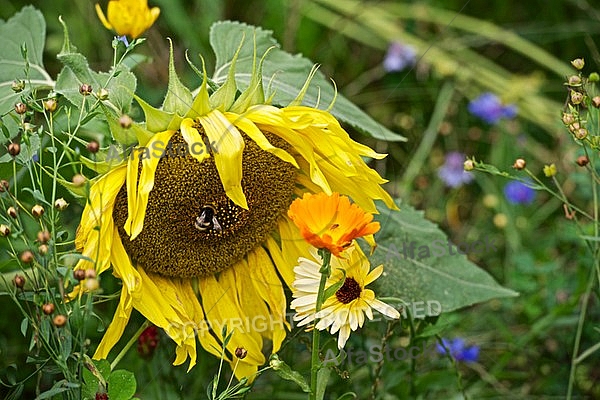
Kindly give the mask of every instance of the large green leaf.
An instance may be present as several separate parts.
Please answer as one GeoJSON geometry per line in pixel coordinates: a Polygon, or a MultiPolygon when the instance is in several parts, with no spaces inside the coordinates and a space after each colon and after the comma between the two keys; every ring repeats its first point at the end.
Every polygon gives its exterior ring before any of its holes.
{"type": "Polygon", "coordinates": [[[46,24],[41,12],[30,6],[26,6],[7,21],[0,20],[0,68],[0,115],[4,114],[12,109],[22,96],[27,96],[33,88],[51,88],[54,82],[44,68],[42,60],[45,41],[46,24]],[[12,89],[12,83],[16,80],[21,80],[27,82],[25,90],[16,94],[12,89]]]}
{"type": "MultiPolygon", "coordinates": [[[[376,237],[378,246],[371,259],[372,265],[383,264],[385,273],[377,282],[379,296],[389,296],[399,298],[409,304],[422,306],[422,302],[439,302],[444,313],[495,298],[517,296],[516,292],[501,286],[486,272],[468,260],[466,256],[458,253],[456,246],[449,243],[446,235],[437,225],[425,219],[422,212],[416,211],[408,205],[402,205],[400,211],[388,211],[376,216],[381,224],[381,230],[376,237]]],[[[495,243],[487,238],[481,238],[481,244],[476,241],[461,243],[461,247],[465,253],[498,251],[495,247],[495,243]]]]}
{"type": "MultiPolygon", "coordinates": [[[[243,39],[245,39],[236,64],[236,81],[239,88],[243,90],[248,87],[252,71],[254,52],[254,39],[256,43],[257,55],[259,59],[269,48],[274,47],[269,53],[264,62],[262,70],[262,76],[265,86],[275,92],[273,103],[279,105],[287,105],[297,97],[303,86],[314,64],[309,60],[299,55],[292,55],[279,49],[278,43],[272,36],[272,32],[237,22],[226,21],[213,24],[210,34],[210,42],[216,55],[216,66],[213,80],[221,85],[225,80],[233,57],[243,39]]],[[[364,133],[379,139],[389,141],[405,141],[404,137],[391,131],[378,123],[342,95],[338,94],[331,113],[341,121],[364,133]]],[[[310,86],[304,97],[302,104],[322,109],[326,109],[334,99],[335,90],[331,82],[321,73],[317,71],[310,86]]]]}

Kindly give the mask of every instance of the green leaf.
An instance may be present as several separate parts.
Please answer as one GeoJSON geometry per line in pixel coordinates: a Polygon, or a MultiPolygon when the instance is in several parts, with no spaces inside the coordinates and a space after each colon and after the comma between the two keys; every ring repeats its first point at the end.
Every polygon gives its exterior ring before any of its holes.
{"type": "MultiPolygon", "coordinates": [[[[272,32],[256,27],[236,22],[226,21],[213,24],[210,33],[210,42],[216,56],[216,66],[213,80],[219,84],[223,84],[227,77],[233,59],[242,38],[246,38],[239,51],[235,73],[237,85],[240,90],[246,89],[250,84],[253,65],[254,49],[253,37],[255,37],[257,54],[259,58],[271,47],[276,46],[266,57],[262,66],[262,80],[274,92],[273,103],[282,106],[286,106],[295,99],[302,88],[313,67],[313,63],[300,55],[292,55],[279,49],[278,43],[272,36],[272,32]]],[[[379,139],[389,141],[406,141],[404,137],[391,131],[378,123],[352,103],[341,95],[337,94],[336,102],[330,112],[341,121],[364,133],[379,139]]],[[[335,96],[335,90],[331,82],[321,73],[317,71],[304,97],[303,104],[309,106],[327,109],[335,96]]]]}
{"type": "Polygon", "coordinates": [[[45,39],[46,24],[42,13],[31,6],[26,6],[7,21],[0,20],[0,55],[0,115],[7,113],[13,108],[14,104],[20,100],[21,96],[28,96],[32,89],[43,88],[51,88],[54,82],[46,71],[43,64],[43,54],[45,39]],[[16,94],[12,89],[12,83],[15,79],[27,82],[25,90],[16,94]],[[27,61],[23,57],[22,48],[26,48],[27,61]],[[25,72],[28,68],[28,76],[25,72]]]}
{"type": "Polygon", "coordinates": [[[326,389],[329,379],[331,372],[330,368],[321,368],[317,373],[317,377],[316,392],[315,396],[317,400],[322,400],[324,397],[326,389]]]}
{"type": "Polygon", "coordinates": [[[346,271],[342,269],[339,269],[343,274],[342,278],[337,282],[333,284],[324,290],[323,299],[327,299],[333,295],[342,287],[345,282],[346,276],[346,271]]]}
{"type": "MultiPolygon", "coordinates": [[[[416,211],[408,205],[402,205],[400,211],[389,211],[376,216],[382,227],[376,238],[378,246],[371,259],[372,265],[384,264],[384,275],[376,281],[378,288],[377,293],[379,297],[389,296],[401,299],[409,305],[414,305],[418,302],[439,302],[443,312],[448,312],[495,298],[518,296],[516,292],[501,286],[486,272],[468,260],[466,256],[458,253],[456,246],[450,246],[445,233],[435,224],[425,219],[422,212],[416,211]]],[[[481,238],[482,246],[473,242],[468,244],[473,246],[472,250],[487,252],[499,250],[493,248],[494,242],[486,238],[481,238]]]]}
{"type": "Polygon", "coordinates": [[[163,107],[162,107],[165,112],[174,113],[181,115],[185,115],[192,105],[193,101],[192,95],[188,88],[183,85],[179,79],[176,72],[174,63],[173,48],[172,42],[169,39],[170,46],[169,69],[169,80],[167,93],[164,100],[163,107]]]}
{"type": "Polygon", "coordinates": [[[282,378],[289,381],[293,381],[301,387],[304,392],[309,393],[310,391],[310,387],[304,378],[299,372],[292,370],[290,366],[285,363],[284,361],[280,360],[277,354],[273,354],[270,358],[270,364],[275,372],[282,378]]]}
{"type": "Polygon", "coordinates": [[[108,385],[108,397],[112,400],[130,400],[135,394],[137,387],[136,379],[132,372],[125,370],[114,370],[107,379],[108,385]]]}

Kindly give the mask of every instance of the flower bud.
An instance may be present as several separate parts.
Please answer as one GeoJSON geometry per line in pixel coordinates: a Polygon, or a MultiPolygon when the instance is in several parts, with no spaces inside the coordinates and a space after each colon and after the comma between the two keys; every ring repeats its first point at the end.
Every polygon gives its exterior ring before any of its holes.
{"type": "Polygon", "coordinates": [[[6,225],[2,224],[0,226],[0,235],[4,237],[10,235],[11,231],[10,227],[6,225]]]}
{"type": "Polygon", "coordinates": [[[64,326],[67,322],[67,318],[65,315],[59,314],[54,317],[52,322],[53,322],[54,325],[59,328],[64,326]]]}
{"type": "Polygon", "coordinates": [[[86,181],[86,179],[83,175],[79,174],[77,174],[72,177],[72,182],[76,187],[80,187],[84,185],[86,181]]]}
{"type": "Polygon", "coordinates": [[[517,158],[513,164],[513,168],[519,170],[523,170],[526,166],[526,162],[524,159],[520,158],[518,160],[517,158]]]}
{"type": "Polygon", "coordinates": [[[14,80],[11,85],[11,89],[16,93],[18,93],[24,90],[25,88],[25,82],[22,80],[14,80]]]}
{"type": "Polygon", "coordinates": [[[588,130],[585,128],[578,128],[574,133],[576,138],[580,140],[582,140],[586,138],[588,134],[588,130]]]}
{"type": "Polygon", "coordinates": [[[20,260],[25,264],[30,264],[35,258],[33,253],[29,250],[26,250],[22,252],[20,256],[20,260]]]}
{"type": "Polygon", "coordinates": [[[14,108],[16,113],[20,115],[25,114],[27,110],[27,108],[26,104],[19,102],[15,104],[14,108]]]}
{"type": "Polygon", "coordinates": [[[42,244],[46,244],[51,238],[50,232],[46,230],[42,230],[44,231],[39,231],[37,234],[37,240],[42,244]]]}
{"type": "Polygon", "coordinates": [[[582,84],[582,80],[580,76],[576,75],[573,75],[568,78],[568,85],[571,86],[579,86],[582,84]]]}
{"type": "Polygon", "coordinates": [[[44,213],[45,211],[42,205],[37,204],[35,205],[34,205],[31,211],[33,216],[36,218],[40,218],[44,213]]]}
{"type": "Polygon", "coordinates": [[[7,213],[11,218],[16,219],[17,217],[17,212],[16,208],[11,206],[7,209],[7,213]]]}
{"type": "Polygon", "coordinates": [[[89,151],[94,154],[98,152],[100,147],[98,142],[94,140],[93,140],[89,142],[86,147],[88,151],[89,151]]]}
{"type": "Polygon", "coordinates": [[[8,152],[11,156],[16,157],[20,152],[20,147],[19,143],[13,143],[15,142],[8,144],[8,152]]]}
{"type": "Polygon", "coordinates": [[[133,120],[128,115],[124,114],[119,119],[119,123],[121,127],[125,129],[129,129],[131,126],[133,122],[133,120]]]}
{"type": "Polygon", "coordinates": [[[73,271],[73,276],[76,280],[81,281],[85,279],[85,271],[81,269],[78,269],[73,271]]]}
{"type": "Polygon", "coordinates": [[[107,89],[103,88],[101,88],[96,94],[99,100],[107,100],[109,97],[109,93],[107,89]]]}
{"type": "Polygon", "coordinates": [[[57,101],[53,98],[49,98],[51,99],[48,99],[43,102],[43,106],[45,110],[51,113],[55,111],[57,107],[57,101]]]}
{"type": "Polygon", "coordinates": [[[41,244],[38,248],[38,253],[43,256],[44,256],[48,253],[49,249],[49,247],[45,244],[41,244]]]}
{"type": "Polygon", "coordinates": [[[579,127],[581,127],[579,122],[575,122],[568,126],[568,128],[572,133],[574,133],[581,128],[579,127]]]}
{"type": "Polygon", "coordinates": [[[578,58],[571,61],[572,66],[579,70],[583,69],[585,63],[583,58],[578,58]]]}
{"type": "Polygon", "coordinates": [[[474,164],[473,160],[468,159],[463,163],[463,167],[465,171],[470,171],[474,169],[474,164]]]}
{"type": "Polygon", "coordinates": [[[582,155],[578,157],[576,161],[577,165],[581,166],[582,167],[586,166],[589,162],[589,158],[587,156],[583,155],[582,155]]]}
{"type": "Polygon", "coordinates": [[[248,351],[245,348],[241,347],[237,347],[235,350],[235,356],[240,359],[244,359],[247,355],[248,351]]]}
{"type": "Polygon", "coordinates": [[[93,92],[91,91],[93,90],[91,85],[85,83],[81,85],[79,90],[82,95],[85,96],[86,96],[93,92]]]}
{"type": "Polygon", "coordinates": [[[20,289],[23,289],[25,285],[26,281],[25,277],[22,276],[17,274],[13,279],[13,282],[16,287],[20,289]]]}
{"type": "Polygon", "coordinates": [[[148,358],[152,356],[159,343],[159,332],[157,326],[151,325],[142,332],[138,338],[137,349],[138,353],[144,358],[148,358]]]}
{"type": "Polygon", "coordinates": [[[55,305],[52,303],[45,303],[42,307],[42,312],[43,310],[44,314],[48,315],[52,314],[55,310],[55,305]]]}
{"type": "Polygon", "coordinates": [[[546,177],[552,177],[556,175],[557,171],[557,169],[554,163],[553,163],[549,165],[545,165],[543,168],[543,171],[546,177]]]}
{"type": "Polygon", "coordinates": [[[68,203],[62,198],[60,198],[55,201],[54,206],[57,210],[62,211],[68,207],[68,203]]]}
{"type": "Polygon", "coordinates": [[[588,78],[588,81],[592,83],[600,81],[600,76],[597,72],[593,72],[592,74],[591,72],[588,78]]]}
{"type": "Polygon", "coordinates": [[[0,180],[0,193],[2,193],[9,190],[10,186],[9,182],[6,180],[0,180]]]}
{"type": "Polygon", "coordinates": [[[570,97],[571,99],[571,103],[575,105],[576,105],[580,104],[583,100],[584,99],[584,95],[582,93],[575,91],[571,91],[570,97]]]}
{"type": "Polygon", "coordinates": [[[596,96],[591,99],[591,104],[596,108],[600,108],[600,96],[596,96]]]}

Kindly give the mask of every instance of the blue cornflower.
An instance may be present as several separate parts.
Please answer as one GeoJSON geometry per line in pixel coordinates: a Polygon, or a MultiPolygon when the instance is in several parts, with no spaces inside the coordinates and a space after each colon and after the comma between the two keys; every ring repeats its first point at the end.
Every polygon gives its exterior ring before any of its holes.
{"type": "Polygon", "coordinates": [[[492,93],[488,92],[482,94],[478,97],[470,102],[468,106],[468,109],[470,113],[490,124],[495,124],[502,118],[510,119],[515,117],[517,113],[517,107],[513,104],[507,105],[503,105],[498,97],[492,93]]]}
{"type": "Polygon", "coordinates": [[[415,64],[416,60],[416,50],[411,46],[402,44],[398,42],[392,42],[390,45],[383,61],[383,67],[386,72],[397,72],[401,71],[407,67],[415,64]]]}
{"type": "MultiPolygon", "coordinates": [[[[465,341],[461,338],[457,338],[450,340],[444,338],[442,341],[444,345],[454,359],[459,362],[467,362],[465,363],[475,362],[478,360],[479,352],[479,347],[475,345],[471,346],[465,346],[465,341]]],[[[438,352],[443,355],[447,354],[447,353],[443,346],[438,343],[436,347],[438,352]]]]}
{"type": "Polygon", "coordinates": [[[504,188],[504,192],[505,196],[509,203],[514,204],[530,204],[534,201],[536,193],[534,189],[533,189],[525,183],[518,181],[514,180],[507,183],[504,188]]]}
{"type": "Polygon", "coordinates": [[[129,43],[127,37],[124,35],[120,36],[116,36],[116,39],[124,43],[125,47],[128,47],[129,45],[129,43]]]}
{"type": "Polygon", "coordinates": [[[438,175],[448,187],[456,188],[466,183],[470,183],[474,178],[473,174],[464,170],[465,155],[456,151],[446,154],[445,162],[442,167],[439,168],[438,175]]]}

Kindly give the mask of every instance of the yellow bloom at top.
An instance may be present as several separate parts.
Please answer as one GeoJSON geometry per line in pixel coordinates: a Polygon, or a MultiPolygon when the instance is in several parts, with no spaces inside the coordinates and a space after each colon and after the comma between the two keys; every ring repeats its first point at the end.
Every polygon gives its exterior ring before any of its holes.
{"type": "Polygon", "coordinates": [[[381,225],[377,222],[372,222],[373,215],[365,212],[357,204],[351,204],[348,197],[334,193],[330,196],[322,192],[315,194],[306,193],[301,199],[297,199],[291,204],[288,215],[299,228],[304,239],[316,248],[329,250],[333,255],[337,256],[350,245],[355,238],[364,237],[373,248],[375,244],[372,234],[377,232],[381,225]]]}
{"type": "Polygon", "coordinates": [[[103,25],[108,29],[113,30],[120,36],[127,35],[134,39],[138,37],[153,25],[160,13],[159,7],[148,8],[147,0],[109,0],[106,17],[99,4],[96,4],[96,12],[103,25]]]}

